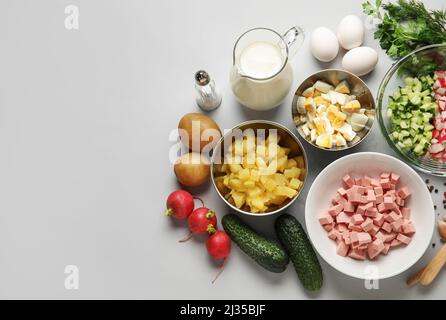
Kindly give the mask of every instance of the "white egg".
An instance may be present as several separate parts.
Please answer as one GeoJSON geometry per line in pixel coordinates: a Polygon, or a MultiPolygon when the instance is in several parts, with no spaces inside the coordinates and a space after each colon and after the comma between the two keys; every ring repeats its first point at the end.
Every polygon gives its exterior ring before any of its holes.
{"type": "Polygon", "coordinates": [[[348,50],[361,46],[364,40],[364,27],[362,22],[357,16],[353,15],[348,15],[343,18],[338,26],[337,33],[337,37],[341,46],[345,49],[348,50]]]}
{"type": "Polygon", "coordinates": [[[319,60],[323,62],[327,62],[331,61],[336,58],[339,50],[339,44],[337,39],[334,33],[330,29],[323,27],[319,27],[314,30],[311,35],[310,44],[311,51],[314,57],[319,60]]]}
{"type": "Polygon", "coordinates": [[[351,50],[344,55],[342,62],[342,66],[345,70],[349,71],[358,76],[362,76],[367,74],[374,69],[378,62],[378,56],[377,52],[373,49],[369,47],[359,47],[351,50]]]}

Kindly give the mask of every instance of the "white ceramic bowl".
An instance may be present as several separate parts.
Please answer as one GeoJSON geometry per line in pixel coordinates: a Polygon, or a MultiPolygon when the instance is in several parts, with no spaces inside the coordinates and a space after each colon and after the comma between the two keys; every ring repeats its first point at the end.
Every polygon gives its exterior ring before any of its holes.
{"type": "Polygon", "coordinates": [[[350,154],[329,164],[317,177],[310,188],[306,201],[305,214],[307,230],[313,245],[323,259],[335,269],[349,276],[362,279],[382,279],[392,277],[405,271],[420,259],[430,244],[435,226],[435,214],[431,197],[423,180],[413,169],[403,162],[391,156],[379,153],[368,152],[350,154]],[[412,193],[406,205],[411,208],[411,219],[415,225],[416,232],[408,246],[391,249],[387,256],[380,256],[375,260],[356,261],[348,257],[343,257],[336,254],[336,242],[328,238],[327,233],[321,226],[318,220],[327,210],[331,205],[331,200],[342,183],[342,177],[349,172],[352,176],[367,175],[375,177],[384,172],[393,172],[401,176],[399,186],[403,185],[408,187],[412,193]]]}

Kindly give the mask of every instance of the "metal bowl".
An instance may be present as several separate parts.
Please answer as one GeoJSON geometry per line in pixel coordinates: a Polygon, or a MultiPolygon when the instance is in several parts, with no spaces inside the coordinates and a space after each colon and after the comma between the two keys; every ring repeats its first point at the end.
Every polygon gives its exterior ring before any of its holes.
{"type": "Polygon", "coordinates": [[[305,186],[305,182],[308,174],[308,163],[305,151],[299,139],[287,128],[277,123],[264,120],[252,120],[240,124],[234,127],[221,138],[214,148],[211,160],[211,178],[213,186],[223,201],[233,209],[243,214],[254,216],[263,216],[272,215],[277,213],[291,205],[299,196],[305,186]],[[303,179],[303,183],[298,193],[292,198],[287,200],[279,206],[270,206],[267,211],[262,213],[252,213],[247,205],[239,209],[224,196],[228,192],[221,184],[217,183],[216,178],[223,175],[219,169],[223,162],[225,156],[228,152],[229,146],[237,139],[243,138],[242,132],[247,132],[246,129],[252,129],[257,137],[260,130],[264,129],[267,137],[268,135],[268,130],[275,129],[280,139],[279,146],[286,147],[291,149],[289,157],[294,157],[302,155],[304,159],[304,167],[305,171],[303,179]]]}
{"type": "Polygon", "coordinates": [[[303,81],[296,91],[292,103],[292,116],[298,132],[303,139],[313,146],[319,149],[329,151],[337,151],[350,149],[364,140],[369,133],[374,121],[376,113],[375,108],[375,100],[368,86],[357,76],[347,71],[335,69],[326,69],[313,74],[303,81]],[[331,148],[324,148],[317,145],[310,140],[302,131],[301,126],[306,122],[298,123],[295,118],[300,115],[297,110],[297,100],[299,96],[301,96],[304,90],[314,85],[314,83],[319,80],[326,82],[335,86],[345,79],[348,83],[351,91],[350,95],[355,95],[363,109],[364,107],[369,118],[364,129],[356,133],[358,138],[353,139],[351,142],[347,142],[347,146],[343,147],[339,147],[335,146],[331,148]]]}

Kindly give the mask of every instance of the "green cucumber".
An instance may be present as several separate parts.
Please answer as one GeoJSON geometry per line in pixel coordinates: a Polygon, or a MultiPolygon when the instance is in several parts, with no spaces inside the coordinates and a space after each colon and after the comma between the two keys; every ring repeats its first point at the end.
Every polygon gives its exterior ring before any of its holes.
{"type": "Polygon", "coordinates": [[[289,257],[283,248],[277,243],[262,236],[257,233],[237,216],[233,214],[227,214],[222,219],[222,224],[224,229],[232,240],[239,246],[241,250],[249,256],[264,268],[272,272],[279,273],[285,270],[289,262],[289,257]]]}
{"type": "Polygon", "coordinates": [[[297,274],[304,288],[310,291],[317,291],[322,287],[323,279],[322,269],[320,265],[315,252],[304,230],[295,217],[287,214],[283,214],[276,220],[275,225],[276,232],[279,239],[286,250],[293,264],[297,274]]]}

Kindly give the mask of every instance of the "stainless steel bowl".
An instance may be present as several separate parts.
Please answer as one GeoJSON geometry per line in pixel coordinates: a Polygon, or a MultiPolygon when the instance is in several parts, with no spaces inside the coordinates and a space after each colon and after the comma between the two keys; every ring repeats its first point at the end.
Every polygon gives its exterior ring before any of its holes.
{"type": "Polygon", "coordinates": [[[306,178],[308,174],[308,163],[305,151],[299,139],[287,128],[277,123],[264,120],[254,120],[250,121],[244,122],[234,127],[221,138],[214,148],[211,160],[211,177],[213,186],[223,201],[233,209],[243,214],[254,216],[263,216],[272,215],[277,213],[291,205],[299,196],[305,186],[306,178]],[[271,206],[265,213],[253,213],[249,211],[249,208],[238,208],[225,198],[225,191],[223,187],[216,182],[216,178],[224,174],[219,172],[219,168],[223,163],[224,156],[227,154],[229,147],[238,136],[234,134],[238,128],[242,131],[249,129],[253,129],[256,136],[259,129],[269,130],[270,129],[277,129],[277,135],[280,136],[280,146],[290,148],[290,157],[302,155],[304,159],[304,167],[305,171],[302,186],[298,193],[292,198],[287,200],[279,206],[271,206]]]}
{"type": "Polygon", "coordinates": [[[355,146],[365,139],[369,132],[374,122],[376,113],[375,106],[375,100],[368,86],[357,76],[347,71],[335,69],[326,69],[313,74],[303,81],[296,91],[292,103],[292,116],[298,132],[303,139],[313,146],[321,150],[334,151],[346,150],[355,146]],[[326,82],[335,86],[345,79],[350,86],[351,92],[350,94],[355,95],[362,107],[366,109],[369,119],[364,129],[356,133],[359,139],[355,139],[350,142],[348,142],[346,147],[340,147],[324,148],[317,145],[310,140],[302,131],[301,126],[305,123],[298,123],[295,118],[299,116],[297,109],[297,98],[302,95],[304,90],[314,85],[314,83],[319,80],[326,82]]]}

